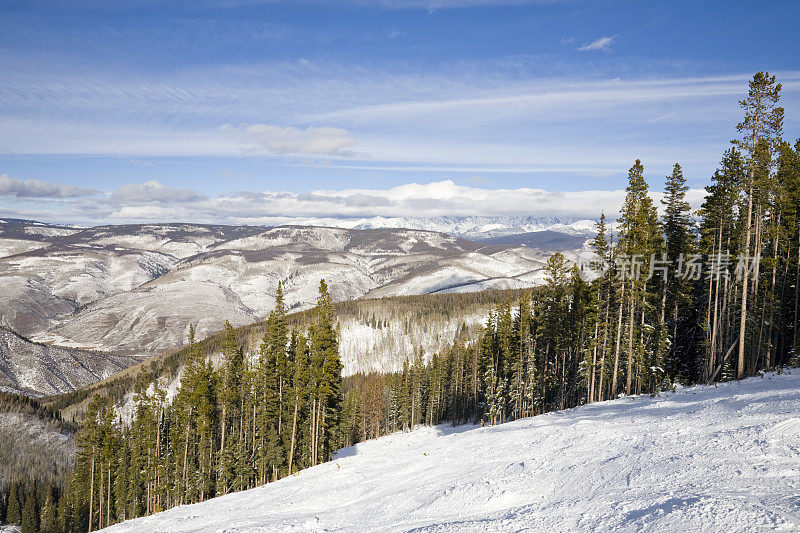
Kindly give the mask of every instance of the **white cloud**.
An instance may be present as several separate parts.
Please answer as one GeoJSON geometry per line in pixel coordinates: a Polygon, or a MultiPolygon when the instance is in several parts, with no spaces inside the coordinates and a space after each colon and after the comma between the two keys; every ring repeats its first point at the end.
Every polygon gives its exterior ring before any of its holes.
{"type": "Polygon", "coordinates": [[[222,127],[223,131],[234,133],[238,136],[242,145],[247,153],[259,153],[288,154],[352,156],[353,153],[346,148],[356,143],[345,129],[324,126],[320,127],[310,127],[303,129],[266,124],[244,124],[237,126],[227,124],[222,127]]]}
{"type": "MultiPolygon", "coordinates": [[[[258,192],[242,192],[210,198],[196,195],[196,199],[175,198],[171,201],[158,196],[152,201],[122,201],[125,196],[119,192],[112,194],[105,217],[119,221],[193,221],[258,224],[311,223],[326,219],[349,220],[374,217],[437,216],[518,216],[522,215],[597,218],[601,211],[614,218],[625,196],[625,190],[600,190],[557,192],[531,188],[503,189],[490,189],[458,185],[449,179],[425,184],[412,183],[387,189],[364,189],[320,190],[303,193],[274,191],[258,192]]],[[[688,194],[688,199],[694,208],[698,207],[705,192],[701,189],[691,189],[688,194]]],[[[652,195],[657,202],[663,196],[656,191],[652,195]]],[[[130,190],[131,186],[125,186],[122,190],[130,190]]]]}
{"type": "Polygon", "coordinates": [[[151,180],[142,184],[128,184],[115,191],[110,197],[110,201],[124,204],[129,203],[141,204],[152,203],[183,203],[200,201],[207,198],[194,191],[187,189],[174,188],[166,186],[155,180],[151,180]]]}
{"type": "Polygon", "coordinates": [[[39,180],[31,179],[22,179],[9,177],[7,174],[0,174],[0,196],[9,196],[19,198],[24,198],[35,199],[54,198],[59,199],[91,196],[99,193],[95,189],[74,187],[76,186],[55,184],[39,180]]]}
{"type": "MultiPolygon", "coordinates": [[[[366,219],[377,217],[496,216],[552,216],[596,219],[601,212],[614,219],[625,197],[625,190],[550,191],[527,187],[493,189],[471,185],[459,185],[449,179],[427,183],[412,183],[384,189],[359,188],[302,192],[272,191],[250,192],[244,191],[210,197],[188,189],[173,188],[155,181],[128,184],[113,192],[88,199],[72,197],[49,198],[37,208],[26,208],[25,218],[80,224],[154,222],[183,222],[274,225],[283,224],[307,224],[353,226],[366,219]]],[[[693,209],[698,208],[704,196],[704,189],[689,189],[686,197],[693,209]]],[[[0,201],[0,209],[8,214],[16,212],[14,203],[4,206],[0,201]]],[[[658,207],[663,193],[653,191],[652,195],[658,207]]]]}
{"type": "Polygon", "coordinates": [[[612,42],[616,36],[605,36],[595,40],[590,43],[586,44],[578,49],[578,51],[606,51],[610,50],[610,46],[612,42]]]}

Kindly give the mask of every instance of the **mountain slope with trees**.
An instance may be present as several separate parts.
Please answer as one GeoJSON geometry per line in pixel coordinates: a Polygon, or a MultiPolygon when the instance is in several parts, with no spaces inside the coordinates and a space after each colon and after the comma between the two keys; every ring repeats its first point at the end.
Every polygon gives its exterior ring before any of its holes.
{"type": "MultiPolygon", "coordinates": [[[[589,476],[600,467],[590,462],[574,479],[594,479],[598,487],[586,494],[591,515],[564,527],[690,529],[709,520],[722,529],[751,524],[790,528],[798,525],[789,473],[797,468],[797,422],[785,418],[796,411],[798,388],[794,377],[774,377],[777,387],[754,380],[723,388],[737,393],[729,397],[711,388],[693,390],[699,401],[655,400],[628,411],[629,400],[585,406],[624,396],[659,395],[688,385],[733,381],[796,366],[800,292],[800,144],[780,141],[782,109],[776,106],[781,87],[771,75],[758,72],[742,105],[745,118],[738,128],[742,135],[724,155],[698,217],[690,213],[682,169],[677,162],[665,182],[664,208],[660,217],[639,159],[631,166],[616,236],[609,233],[604,216],[598,221],[591,253],[570,264],[562,253],[554,253],[543,267],[544,284],[529,291],[509,292],[492,307],[477,338],[455,335],[453,342],[430,355],[417,349],[398,372],[358,374],[343,378],[335,311],[326,281],[320,282],[317,303],[304,322],[290,322],[280,282],[276,286],[276,304],[259,333],[258,350],[248,350],[247,332],[226,324],[223,335],[197,344],[190,325],[190,347],[101,385],[52,400],[53,410],[87,404],[74,470],[57,507],[64,530],[89,530],[179,505],[201,501],[281,479],[330,459],[335,449],[421,425],[480,423],[489,427],[515,421],[514,425],[475,433],[512,448],[532,435],[504,441],[510,431],[537,428],[537,421],[520,419],[584,405],[575,411],[539,418],[551,424],[574,417],[568,433],[574,442],[596,442],[553,473],[560,479],[579,458],[626,448],[624,453],[606,457],[600,478],[589,476]],[[627,431],[624,444],[584,423],[621,421],[633,428],[636,418],[648,420],[642,433],[627,431]],[[666,476],[677,477],[678,496],[652,488],[666,476]],[[120,404],[133,381],[133,413],[123,417],[120,404]],[[762,479],[764,453],[779,469],[762,479]],[[758,499],[765,483],[773,487],[778,500],[758,499]],[[712,437],[722,455],[704,454],[712,437]],[[620,510],[607,510],[616,497],[626,502],[620,510]],[[168,381],[183,363],[181,379],[168,381]]],[[[457,509],[468,514],[470,502],[483,502],[476,520],[513,528],[515,518],[534,520],[540,511],[513,498],[517,484],[495,492],[485,488],[493,480],[527,469],[512,462],[483,473],[490,478],[434,489],[421,507],[420,525],[430,525],[425,509],[440,510],[459,493],[457,509]]],[[[473,442],[457,452],[459,475],[481,463],[483,445],[473,442]]],[[[545,430],[542,444],[516,455],[547,449],[569,449],[570,443],[545,430]]],[[[562,498],[552,508],[572,509],[577,501],[562,498]]],[[[330,464],[316,470],[331,480],[336,474],[330,464]]],[[[533,455],[531,476],[544,471],[533,455]]],[[[356,506],[369,519],[377,514],[356,506]]],[[[249,502],[247,497],[218,500],[249,502]]]]}
{"type": "Polygon", "coordinates": [[[796,502],[800,484],[797,477],[800,424],[796,407],[800,401],[800,376],[793,374],[749,379],[713,387],[703,386],[664,393],[656,397],[636,396],[593,404],[491,427],[441,425],[397,433],[340,450],[332,461],[258,488],[126,522],[109,528],[108,532],[175,531],[354,530],[385,531],[517,531],[521,530],[592,531],[737,531],[757,529],[787,531],[800,528],[800,514],[796,502]]]}

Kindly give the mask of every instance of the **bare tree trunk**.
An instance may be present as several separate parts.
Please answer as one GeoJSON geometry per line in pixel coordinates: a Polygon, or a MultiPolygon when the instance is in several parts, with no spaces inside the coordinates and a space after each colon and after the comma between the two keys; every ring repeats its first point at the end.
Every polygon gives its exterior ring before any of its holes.
{"type": "Polygon", "coordinates": [[[615,348],[614,368],[613,370],[611,395],[612,399],[617,394],[618,376],[620,350],[622,327],[622,317],[624,304],[625,284],[623,283],[619,301],[617,326],[615,348]]]}
{"type": "Polygon", "coordinates": [[[716,363],[717,345],[718,319],[719,296],[720,288],[720,271],[722,239],[722,226],[720,223],[717,253],[718,259],[716,269],[716,276],[710,276],[710,287],[714,287],[714,291],[710,290],[709,295],[714,297],[713,316],[711,323],[711,341],[709,345],[709,363],[707,373],[709,376],[716,363]]]}
{"type": "MultiPolygon", "coordinates": [[[[770,297],[770,309],[768,333],[767,337],[766,364],[766,369],[771,368],[772,364],[771,358],[772,352],[772,336],[773,324],[775,319],[774,308],[774,297],[770,297]]],[[[778,213],[776,224],[776,229],[773,241],[773,260],[771,280],[771,289],[773,296],[775,291],[776,281],[778,249],[778,240],[779,232],[777,231],[780,226],[780,213],[778,213]]]]}
{"type": "Polygon", "coordinates": [[[108,478],[107,483],[107,497],[106,502],[107,506],[106,517],[106,526],[109,526],[111,523],[110,515],[111,495],[111,466],[109,463],[107,471],[108,478]]]}
{"type": "MultiPolygon", "coordinates": [[[[184,455],[183,464],[183,494],[181,495],[180,502],[183,503],[185,498],[188,491],[188,453],[189,437],[191,424],[190,420],[187,420],[187,425],[185,437],[184,455]]],[[[190,416],[191,419],[191,413],[190,416]]]]}
{"type": "Polygon", "coordinates": [[[597,391],[598,402],[603,400],[603,390],[605,370],[606,347],[608,334],[608,321],[610,310],[610,305],[607,299],[603,330],[603,341],[601,355],[599,381],[597,391]]]}
{"type": "Polygon", "coordinates": [[[798,227],[798,249],[797,264],[795,280],[795,290],[794,305],[792,351],[793,355],[797,353],[798,325],[798,305],[800,302],[800,220],[796,219],[796,223],[798,227]]]}
{"type": "Polygon", "coordinates": [[[293,418],[291,438],[288,467],[289,469],[289,474],[292,474],[292,470],[294,454],[295,443],[296,435],[296,428],[297,424],[298,410],[299,398],[296,393],[294,411],[293,418]]]}
{"type": "Polygon", "coordinates": [[[88,532],[91,533],[92,531],[93,515],[93,497],[94,479],[95,465],[94,450],[93,450],[91,462],[90,486],[89,503],[89,519],[88,532]]]}
{"type": "Polygon", "coordinates": [[[633,357],[633,346],[634,324],[634,301],[633,286],[631,289],[631,296],[629,310],[628,352],[627,355],[627,368],[625,394],[630,396],[632,379],[633,357]]]}
{"type": "MultiPolygon", "coordinates": [[[[737,379],[742,379],[744,376],[745,345],[747,305],[749,273],[749,266],[746,262],[746,266],[742,283],[742,300],[740,318],[739,350],[737,368],[737,379]]],[[[749,262],[749,256],[752,218],[753,198],[753,188],[752,184],[753,174],[752,168],[750,174],[750,183],[748,198],[748,206],[745,245],[744,255],[745,261],[749,262]]]]}
{"type": "Polygon", "coordinates": [[[103,467],[101,462],[99,477],[99,485],[100,483],[98,494],[99,500],[98,504],[99,511],[98,528],[103,528],[104,508],[104,493],[103,486],[104,484],[103,467]]]}
{"type": "Polygon", "coordinates": [[[592,358],[591,371],[591,377],[590,382],[587,382],[588,403],[592,403],[594,398],[595,390],[595,385],[596,367],[598,346],[597,342],[598,338],[599,323],[596,321],[594,332],[594,342],[592,358]]]}

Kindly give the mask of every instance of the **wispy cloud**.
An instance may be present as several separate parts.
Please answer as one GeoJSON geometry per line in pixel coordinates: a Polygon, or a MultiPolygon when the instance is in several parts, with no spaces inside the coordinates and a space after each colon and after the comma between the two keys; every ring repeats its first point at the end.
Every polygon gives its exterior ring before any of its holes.
{"type": "Polygon", "coordinates": [[[616,36],[604,36],[597,39],[578,48],[578,51],[606,51],[610,50],[610,47],[616,36]]]}
{"type": "Polygon", "coordinates": [[[59,199],[82,197],[95,195],[99,192],[90,188],[81,188],[73,186],[56,184],[34,179],[22,179],[10,177],[6,174],[0,174],[0,196],[8,196],[23,199],[44,199],[48,198],[59,199]]]}
{"type": "MultiPolygon", "coordinates": [[[[438,72],[420,72],[399,66],[370,68],[316,61],[304,67],[295,60],[275,65],[246,64],[197,68],[153,78],[83,72],[58,74],[9,68],[10,77],[0,80],[0,151],[21,154],[80,154],[121,155],[146,162],[152,156],[216,156],[269,155],[281,164],[314,164],[319,158],[368,163],[385,168],[404,166],[469,168],[471,174],[485,171],[538,172],[559,168],[584,174],[624,170],[636,155],[667,173],[676,159],[686,164],[689,175],[709,177],[740,116],[736,100],[745,93],[750,73],[713,77],[625,77],[611,79],[539,78],[516,63],[513,67],[479,64],[444,65],[438,72]]],[[[800,103],[800,72],[782,72],[783,99],[789,118],[800,103]]]]}
{"type": "Polygon", "coordinates": [[[314,127],[310,126],[304,129],[266,124],[244,124],[237,126],[227,124],[222,127],[223,131],[236,134],[246,153],[255,154],[266,152],[276,154],[332,155],[349,156],[355,155],[347,147],[354,145],[355,141],[345,129],[329,127],[314,127]]]}

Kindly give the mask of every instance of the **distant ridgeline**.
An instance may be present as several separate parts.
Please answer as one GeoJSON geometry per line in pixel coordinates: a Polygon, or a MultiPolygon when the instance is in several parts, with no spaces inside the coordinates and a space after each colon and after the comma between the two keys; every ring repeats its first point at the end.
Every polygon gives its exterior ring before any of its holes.
{"type": "MultiPolygon", "coordinates": [[[[419,352],[396,372],[357,374],[343,379],[335,312],[324,280],[320,285],[317,307],[304,315],[286,316],[279,286],[277,304],[265,324],[236,331],[228,324],[222,334],[190,345],[185,349],[78,392],[50,399],[50,407],[75,414],[88,403],[77,443],[75,468],[57,498],[56,528],[60,531],[91,530],[130,518],[256,486],[328,460],[337,448],[422,424],[477,422],[492,424],[628,394],[653,393],[684,384],[743,378],[797,363],[800,280],[800,146],[781,140],[783,110],[776,106],[781,88],[772,76],[756,73],[742,105],[745,116],[733,147],[725,153],[696,220],[685,197],[688,189],[678,163],[666,180],[663,215],[659,217],[638,159],[631,168],[616,239],[609,238],[603,216],[597,224],[592,257],[572,265],[558,252],[547,262],[545,284],[527,292],[508,292],[485,318],[477,336],[455,335],[455,341],[428,357],[419,352]],[[130,416],[121,417],[121,405],[131,389],[133,394],[130,416]],[[258,337],[258,350],[244,350],[258,337]],[[181,367],[180,387],[172,384],[181,367]]],[[[426,312],[441,313],[465,295],[447,295],[454,300],[419,300],[419,310],[408,321],[422,321],[426,312]]],[[[33,501],[28,519],[51,526],[53,506],[33,501]]],[[[13,505],[4,503],[3,512],[10,516],[13,505]]],[[[20,514],[18,498],[12,512],[20,514]]]]}

